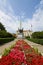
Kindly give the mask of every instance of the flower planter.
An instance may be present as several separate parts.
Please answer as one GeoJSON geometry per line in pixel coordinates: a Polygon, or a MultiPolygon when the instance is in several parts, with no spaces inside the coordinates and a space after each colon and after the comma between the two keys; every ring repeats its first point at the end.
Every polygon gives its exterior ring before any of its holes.
{"type": "Polygon", "coordinates": [[[43,56],[38,53],[37,54],[33,48],[30,47],[32,46],[30,46],[23,40],[18,40],[15,45],[10,51],[8,54],[9,55],[4,56],[3,55],[1,59],[0,57],[0,65],[43,65],[43,56]]]}

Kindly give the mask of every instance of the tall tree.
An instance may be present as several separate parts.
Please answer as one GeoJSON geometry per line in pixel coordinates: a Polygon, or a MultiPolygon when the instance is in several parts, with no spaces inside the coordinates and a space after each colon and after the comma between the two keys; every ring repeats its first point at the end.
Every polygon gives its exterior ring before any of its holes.
{"type": "Polygon", "coordinates": [[[4,26],[0,21],[0,30],[5,30],[6,31],[4,26]]]}

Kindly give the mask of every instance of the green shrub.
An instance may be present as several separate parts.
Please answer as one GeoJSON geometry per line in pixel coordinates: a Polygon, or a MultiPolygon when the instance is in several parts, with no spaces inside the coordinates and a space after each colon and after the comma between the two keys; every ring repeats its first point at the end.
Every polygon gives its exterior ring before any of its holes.
{"type": "Polygon", "coordinates": [[[4,26],[0,21],[0,30],[5,30],[6,31],[4,26]]]}
{"type": "Polygon", "coordinates": [[[33,38],[29,39],[31,38],[25,38],[29,40],[29,41],[33,41],[31,42],[37,43],[43,45],[43,39],[39,39],[33,38]]]}
{"type": "Polygon", "coordinates": [[[0,31],[0,38],[7,38],[12,37],[14,36],[10,33],[3,30],[4,31],[0,31]]]}
{"type": "Polygon", "coordinates": [[[9,54],[11,50],[16,44],[12,44],[9,48],[5,48],[5,50],[4,50],[2,55],[5,56],[9,54]]]}
{"type": "Polygon", "coordinates": [[[32,33],[32,38],[43,39],[43,31],[41,32],[36,32],[32,33]]]}
{"type": "Polygon", "coordinates": [[[0,38],[0,45],[2,45],[3,44],[11,41],[15,39],[13,37],[11,38],[0,38]]]}
{"type": "Polygon", "coordinates": [[[34,48],[36,47],[33,48],[36,53],[40,53],[38,51],[38,48],[34,48]]]}
{"type": "Polygon", "coordinates": [[[30,36],[26,36],[25,38],[30,38],[30,36]]]}
{"type": "Polygon", "coordinates": [[[10,52],[10,48],[5,49],[7,48],[5,48],[3,55],[4,56],[8,55],[10,52]]]}

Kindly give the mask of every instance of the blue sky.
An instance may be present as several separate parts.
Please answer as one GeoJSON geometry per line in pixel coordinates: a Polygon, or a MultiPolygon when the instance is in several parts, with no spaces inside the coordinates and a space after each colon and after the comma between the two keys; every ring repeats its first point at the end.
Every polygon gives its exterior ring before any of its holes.
{"type": "Polygon", "coordinates": [[[43,0],[0,0],[0,22],[3,23],[3,24],[6,28],[7,31],[13,33],[17,30],[18,30],[18,29],[20,26],[20,19],[22,23],[22,28],[25,30],[31,30],[31,24],[32,26],[32,30],[35,31],[42,31],[43,29],[43,0]]]}
{"type": "Polygon", "coordinates": [[[25,16],[29,18],[32,18],[32,16],[35,11],[35,7],[37,7],[38,3],[39,5],[40,0],[10,0],[12,1],[9,0],[9,1],[11,4],[14,11],[14,14],[17,15],[22,15],[24,13],[25,16]]]}

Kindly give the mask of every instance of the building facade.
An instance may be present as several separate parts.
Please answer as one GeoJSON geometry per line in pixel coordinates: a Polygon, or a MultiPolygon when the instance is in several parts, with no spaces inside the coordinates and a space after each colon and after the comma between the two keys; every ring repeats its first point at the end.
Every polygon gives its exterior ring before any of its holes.
{"type": "MultiPolygon", "coordinates": [[[[32,33],[32,31],[28,30],[23,30],[23,35],[24,37],[29,36],[31,37],[32,33]]],[[[17,37],[19,33],[19,32],[18,30],[16,33],[17,37]]]]}

